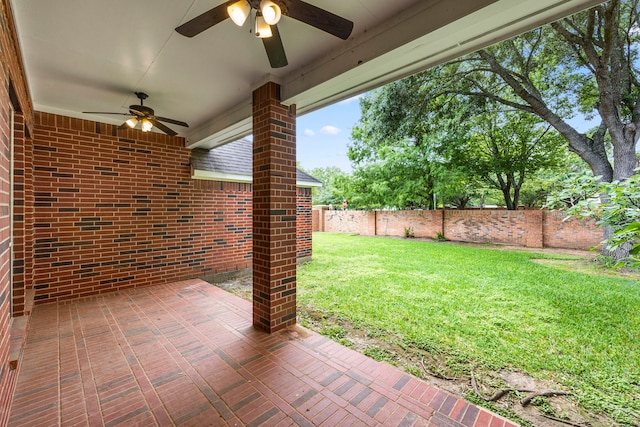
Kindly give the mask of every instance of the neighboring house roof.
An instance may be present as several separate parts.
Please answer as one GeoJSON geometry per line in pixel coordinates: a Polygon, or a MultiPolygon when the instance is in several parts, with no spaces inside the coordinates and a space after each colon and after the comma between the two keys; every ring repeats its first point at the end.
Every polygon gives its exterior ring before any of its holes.
{"type": "MultiPolygon", "coordinates": [[[[239,140],[223,145],[210,150],[199,148],[192,149],[190,161],[193,179],[203,179],[221,181],[252,183],[252,141],[245,139],[239,140]]],[[[315,178],[297,168],[297,172],[296,183],[298,187],[318,187],[322,186],[321,182],[315,178]]]]}

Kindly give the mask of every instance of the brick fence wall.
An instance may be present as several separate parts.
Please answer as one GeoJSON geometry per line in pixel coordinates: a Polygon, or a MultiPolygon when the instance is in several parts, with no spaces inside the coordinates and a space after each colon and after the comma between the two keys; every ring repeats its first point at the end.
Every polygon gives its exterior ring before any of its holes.
{"type": "Polygon", "coordinates": [[[540,210],[522,210],[512,211],[496,209],[488,209],[419,211],[356,211],[328,210],[314,207],[313,220],[313,230],[343,233],[354,233],[371,236],[375,235],[404,236],[405,230],[412,227],[415,237],[435,238],[440,234],[451,241],[485,242],[532,247],[544,247],[586,250],[594,246],[598,246],[602,240],[602,232],[593,221],[565,220],[565,215],[560,212],[540,210]]]}
{"type": "Polygon", "coordinates": [[[583,248],[588,248],[592,246],[597,246],[603,239],[602,230],[598,228],[593,221],[582,221],[575,219],[565,220],[566,216],[562,212],[556,211],[545,211],[544,219],[543,238],[545,246],[556,248],[566,248],[570,249],[574,247],[583,248]]]}

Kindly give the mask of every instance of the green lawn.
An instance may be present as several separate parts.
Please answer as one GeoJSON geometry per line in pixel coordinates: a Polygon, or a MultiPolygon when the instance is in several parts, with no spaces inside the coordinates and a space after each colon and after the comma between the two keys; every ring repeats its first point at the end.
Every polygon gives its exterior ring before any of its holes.
{"type": "Polygon", "coordinates": [[[580,405],[592,411],[604,413],[622,424],[640,424],[640,282],[562,270],[534,263],[531,259],[552,256],[528,252],[477,248],[445,243],[320,233],[313,235],[313,262],[301,266],[298,271],[298,303],[359,328],[393,336],[402,345],[438,354],[449,374],[468,375],[471,370],[512,370],[524,372],[537,379],[551,379],[568,390],[580,405]]]}

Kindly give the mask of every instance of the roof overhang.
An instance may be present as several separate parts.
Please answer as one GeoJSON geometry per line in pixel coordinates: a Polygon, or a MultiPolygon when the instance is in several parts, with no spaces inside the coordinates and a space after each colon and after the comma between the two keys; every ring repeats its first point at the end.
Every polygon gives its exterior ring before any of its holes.
{"type": "Polygon", "coordinates": [[[190,39],[174,32],[175,27],[220,4],[223,0],[191,0],[158,4],[156,0],[91,2],[36,0],[9,0],[13,10],[32,101],[36,110],[119,125],[124,118],[105,114],[84,114],[83,111],[127,112],[129,105],[138,103],[133,91],[143,91],[151,95],[145,105],[152,106],[158,115],[188,122],[189,128],[176,128],[188,148],[212,148],[249,135],[252,127],[252,91],[271,80],[281,86],[281,101],[287,105],[295,105],[299,116],[457,57],[597,4],[600,0],[321,0],[307,1],[353,21],[354,31],[348,40],[344,41],[288,17],[278,23],[289,62],[287,67],[270,69],[261,41],[227,20],[190,39]]]}

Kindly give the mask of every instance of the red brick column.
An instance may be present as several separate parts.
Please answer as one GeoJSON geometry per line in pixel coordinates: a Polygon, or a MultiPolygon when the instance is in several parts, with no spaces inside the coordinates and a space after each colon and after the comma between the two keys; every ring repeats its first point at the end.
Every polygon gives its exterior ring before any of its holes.
{"type": "Polygon", "coordinates": [[[294,324],[296,320],[296,154],[295,126],[296,122],[295,106],[288,107],[280,103],[280,87],[274,83],[268,83],[253,92],[253,324],[271,333],[294,324]]]}

